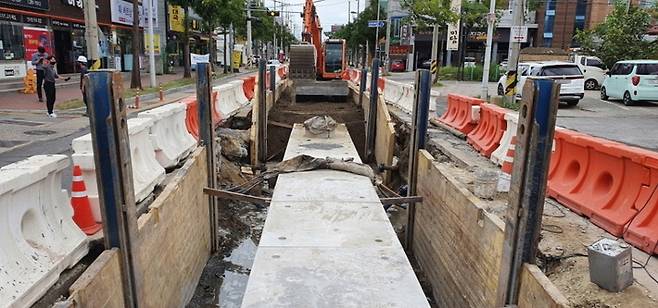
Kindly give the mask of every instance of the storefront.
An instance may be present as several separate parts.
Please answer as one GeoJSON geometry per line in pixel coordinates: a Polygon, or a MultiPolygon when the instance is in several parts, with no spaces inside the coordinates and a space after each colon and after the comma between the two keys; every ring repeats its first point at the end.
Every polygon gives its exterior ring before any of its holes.
{"type": "MultiPolygon", "coordinates": [[[[167,36],[166,51],[168,55],[169,64],[172,66],[183,66],[183,54],[184,46],[182,38],[183,38],[185,29],[184,23],[185,17],[185,13],[183,8],[175,5],[168,5],[167,32],[167,36]]],[[[201,18],[190,9],[189,8],[190,18],[189,41],[191,53],[202,54],[208,53],[208,37],[200,33],[200,24],[201,18]]]]}
{"type": "MultiPolygon", "coordinates": [[[[61,74],[78,72],[78,68],[75,61],[79,55],[87,56],[86,51],[84,16],[82,8],[83,0],[54,0],[49,2],[45,0],[0,0],[0,79],[16,78],[23,77],[26,71],[31,65],[29,61],[39,46],[43,46],[48,53],[58,58],[57,70],[61,74]]],[[[98,0],[97,5],[97,18],[101,32],[99,33],[101,56],[102,62],[107,63],[108,49],[107,34],[110,30],[109,0],[98,0]]]]}

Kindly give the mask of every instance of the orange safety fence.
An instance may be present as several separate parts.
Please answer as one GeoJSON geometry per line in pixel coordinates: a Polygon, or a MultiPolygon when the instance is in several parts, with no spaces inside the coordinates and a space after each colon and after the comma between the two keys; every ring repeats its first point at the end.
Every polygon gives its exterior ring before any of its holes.
{"type": "Polygon", "coordinates": [[[497,149],[500,144],[501,139],[507,127],[507,122],[505,119],[506,110],[492,104],[484,103],[480,105],[480,119],[474,130],[467,135],[467,142],[473,146],[478,151],[486,157],[490,157],[493,152],[497,149]]]}
{"type": "Polygon", "coordinates": [[[472,106],[480,106],[484,101],[480,99],[454,94],[448,94],[448,104],[447,109],[443,115],[437,121],[456,129],[465,134],[470,133],[476,126],[476,124],[472,122],[472,106]]]}
{"type": "MultiPolygon", "coordinates": [[[[633,228],[628,227],[637,240],[643,237],[638,235],[647,233],[642,231],[642,226],[651,225],[653,229],[658,229],[658,217],[647,220],[638,218],[648,216],[643,212],[646,211],[658,186],[658,153],[653,152],[611,141],[564,129],[555,132],[555,149],[551,157],[551,167],[549,171],[548,194],[574,211],[590,218],[592,222],[616,236],[623,236],[629,222],[633,228]],[[638,223],[638,219],[644,223],[638,223]]],[[[653,244],[658,240],[658,233],[654,233],[653,244]]]]}
{"type": "Polygon", "coordinates": [[[248,100],[252,100],[254,96],[255,87],[256,81],[256,76],[249,76],[251,77],[243,78],[243,89],[244,93],[248,100]]]}

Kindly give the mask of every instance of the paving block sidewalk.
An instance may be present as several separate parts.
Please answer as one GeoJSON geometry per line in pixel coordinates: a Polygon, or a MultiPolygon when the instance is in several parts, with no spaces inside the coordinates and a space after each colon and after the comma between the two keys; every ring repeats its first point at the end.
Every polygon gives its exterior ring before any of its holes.
{"type": "MultiPolygon", "coordinates": [[[[45,102],[42,103],[38,102],[38,97],[36,93],[32,94],[25,94],[18,92],[10,92],[0,94],[0,110],[45,110],[46,108],[45,102]]],[[[57,109],[57,104],[76,99],[81,99],[82,95],[79,88],[79,84],[76,83],[63,86],[57,88],[55,108],[57,109]]],[[[157,75],[157,83],[165,83],[183,78],[183,73],[181,69],[174,74],[157,75]]],[[[149,74],[143,72],[141,73],[142,85],[145,88],[149,86],[149,74]]],[[[130,88],[130,75],[126,74],[124,77],[124,88],[126,89],[130,88]]],[[[63,82],[63,80],[58,80],[58,82],[63,82]]],[[[45,93],[44,95],[44,102],[45,100],[45,93]]]]}

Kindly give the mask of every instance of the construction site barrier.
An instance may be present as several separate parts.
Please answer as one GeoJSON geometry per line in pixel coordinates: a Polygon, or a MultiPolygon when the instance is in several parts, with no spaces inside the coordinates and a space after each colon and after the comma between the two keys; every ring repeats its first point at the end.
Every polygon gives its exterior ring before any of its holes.
{"type": "Polygon", "coordinates": [[[199,137],[199,121],[198,117],[199,113],[198,108],[195,97],[191,96],[184,99],[180,102],[186,105],[186,112],[185,123],[187,131],[198,141],[199,137]]]}
{"type": "MultiPolygon", "coordinates": [[[[548,194],[577,213],[589,217],[592,222],[616,236],[622,236],[626,225],[646,207],[658,184],[658,153],[624,145],[619,143],[579,133],[564,128],[555,132],[555,150],[551,158],[554,167],[549,171],[548,194]],[[649,162],[656,162],[650,166],[649,162]]],[[[658,219],[653,226],[658,229],[658,219]]]]}
{"type": "Polygon", "coordinates": [[[484,103],[480,105],[480,119],[476,127],[467,136],[467,142],[483,155],[489,158],[496,148],[498,148],[503,135],[506,130],[505,109],[492,104],[484,103]]]}
{"type": "Polygon", "coordinates": [[[456,129],[464,134],[468,134],[476,127],[476,123],[473,123],[472,118],[472,106],[479,106],[485,102],[480,99],[454,94],[448,94],[448,104],[447,109],[442,116],[438,118],[438,121],[446,125],[456,129]]]}
{"type": "MultiPolygon", "coordinates": [[[[501,166],[506,159],[507,155],[509,149],[513,138],[516,134],[518,126],[518,114],[509,112],[504,115],[506,123],[506,128],[499,143],[499,145],[492,153],[490,159],[494,164],[501,166]]],[[[479,116],[479,109],[478,111],[478,118],[479,116]]],[[[475,114],[475,112],[472,113],[475,114]]]]}
{"type": "Polygon", "coordinates": [[[233,88],[234,94],[238,104],[241,106],[245,106],[245,105],[249,104],[250,101],[246,96],[243,90],[244,85],[243,87],[244,81],[242,80],[236,80],[229,83],[233,85],[233,88]]]}
{"type": "MultiPolygon", "coordinates": [[[[384,80],[385,86],[381,88],[386,103],[392,105],[409,114],[413,112],[415,89],[414,85],[398,82],[385,78],[380,80],[384,80]]],[[[434,112],[440,95],[440,91],[432,90],[430,94],[429,112],[434,112]]]]}
{"type": "MultiPolygon", "coordinates": [[[[154,121],[149,118],[133,118],[128,120],[128,127],[134,190],[136,202],[140,202],[147,198],[154,188],[164,180],[165,174],[165,170],[157,160],[154,148],[151,142],[149,133],[154,121]]],[[[72,157],[74,164],[81,167],[84,180],[88,185],[87,189],[89,198],[92,206],[92,212],[96,221],[101,221],[95,170],[96,170],[93,154],[93,147],[91,133],[72,140],[72,146],[74,153],[72,157]]]]}
{"type": "MultiPolygon", "coordinates": [[[[638,248],[650,254],[658,254],[658,186],[654,185],[653,193],[644,207],[640,210],[639,214],[632,219],[624,235],[625,240],[638,248]]],[[[651,164],[651,173],[652,183],[658,182],[658,162],[653,158],[649,161],[646,162],[651,164]]]]}
{"type": "Polygon", "coordinates": [[[248,100],[252,100],[254,96],[255,90],[256,80],[256,76],[251,76],[249,77],[241,79],[243,80],[243,91],[245,96],[248,100]]]}
{"type": "Polygon", "coordinates": [[[51,286],[55,284],[59,276],[64,270],[73,266],[88,253],[88,241],[86,236],[73,221],[73,213],[66,190],[62,190],[62,170],[69,168],[69,158],[64,155],[38,155],[0,168],[0,247],[0,307],[29,307],[42,297],[51,286]]]}
{"type": "Polygon", "coordinates": [[[213,91],[218,93],[218,99],[214,107],[215,112],[219,114],[221,118],[225,119],[235,114],[239,110],[242,105],[239,100],[237,93],[241,90],[241,84],[233,83],[228,83],[213,87],[213,91]]]}
{"type": "Polygon", "coordinates": [[[286,79],[287,77],[287,66],[280,66],[277,70],[278,81],[279,80],[286,79]]]}
{"type": "Polygon", "coordinates": [[[188,132],[185,126],[186,106],[184,103],[171,103],[154,109],[142,112],[138,114],[138,118],[148,118],[153,119],[153,124],[150,129],[150,138],[154,147],[157,160],[163,168],[169,168],[174,167],[193,151],[197,143],[193,136],[188,132]]]}

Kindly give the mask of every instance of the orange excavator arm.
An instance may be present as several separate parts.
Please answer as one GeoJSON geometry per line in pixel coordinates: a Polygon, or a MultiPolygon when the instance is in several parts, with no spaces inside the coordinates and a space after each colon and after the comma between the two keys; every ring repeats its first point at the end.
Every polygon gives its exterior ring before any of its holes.
{"type": "Polygon", "coordinates": [[[320,24],[319,18],[316,13],[316,9],[313,0],[306,0],[303,13],[304,29],[302,36],[303,41],[310,43],[315,47],[316,55],[316,66],[318,74],[322,76],[324,72],[324,54],[322,38],[322,28],[320,24]]]}

